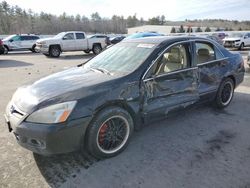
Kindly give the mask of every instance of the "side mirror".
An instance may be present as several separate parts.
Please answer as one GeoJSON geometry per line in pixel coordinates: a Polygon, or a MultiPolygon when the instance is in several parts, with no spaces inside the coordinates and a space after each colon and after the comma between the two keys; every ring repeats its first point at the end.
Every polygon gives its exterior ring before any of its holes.
{"type": "Polygon", "coordinates": [[[9,42],[13,42],[13,39],[10,39],[9,42]]]}

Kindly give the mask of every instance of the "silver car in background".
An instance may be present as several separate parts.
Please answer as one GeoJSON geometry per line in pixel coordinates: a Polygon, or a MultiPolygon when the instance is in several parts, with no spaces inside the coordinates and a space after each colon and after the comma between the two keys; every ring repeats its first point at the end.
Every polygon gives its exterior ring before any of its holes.
{"type": "Polygon", "coordinates": [[[36,41],[41,38],[40,37],[36,35],[32,34],[14,34],[16,35],[11,35],[2,40],[4,45],[5,50],[4,50],[6,55],[9,52],[7,51],[24,50],[29,50],[33,52],[36,52],[35,47],[36,41]]]}

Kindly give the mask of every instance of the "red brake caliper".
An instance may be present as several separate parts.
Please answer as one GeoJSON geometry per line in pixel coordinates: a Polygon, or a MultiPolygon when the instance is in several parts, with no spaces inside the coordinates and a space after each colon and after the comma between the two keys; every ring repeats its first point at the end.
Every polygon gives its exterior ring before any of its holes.
{"type": "Polygon", "coordinates": [[[105,135],[106,132],[108,127],[107,124],[103,124],[99,132],[98,138],[99,142],[99,144],[103,144],[104,139],[105,135]]]}

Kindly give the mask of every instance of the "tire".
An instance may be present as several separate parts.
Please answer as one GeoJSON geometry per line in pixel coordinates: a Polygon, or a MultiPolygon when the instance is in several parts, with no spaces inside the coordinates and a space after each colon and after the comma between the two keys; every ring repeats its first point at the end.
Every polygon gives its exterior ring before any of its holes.
{"type": "Polygon", "coordinates": [[[96,44],[94,45],[92,50],[95,55],[99,54],[100,52],[101,54],[102,48],[99,44],[96,44]]]}
{"type": "Polygon", "coordinates": [[[4,54],[8,54],[8,52],[9,50],[7,46],[4,46],[4,54]]]}
{"type": "Polygon", "coordinates": [[[59,57],[61,52],[59,47],[57,46],[51,46],[49,50],[49,56],[52,57],[59,57]]]}
{"type": "Polygon", "coordinates": [[[241,43],[238,49],[238,50],[242,50],[244,47],[244,43],[241,43]]]}
{"type": "Polygon", "coordinates": [[[234,81],[230,78],[225,78],[221,83],[216,95],[215,104],[216,107],[220,109],[227,107],[230,103],[233,97],[234,93],[234,81]]]}
{"type": "Polygon", "coordinates": [[[31,49],[31,50],[33,53],[37,53],[39,52],[35,49],[36,45],[34,44],[31,49]]]}
{"type": "Polygon", "coordinates": [[[86,137],[87,149],[90,154],[98,159],[109,158],[117,155],[123,151],[126,147],[128,145],[129,141],[134,129],[133,121],[129,113],[121,108],[117,107],[109,107],[99,112],[90,124],[87,131],[86,137]]]}
{"type": "Polygon", "coordinates": [[[90,50],[84,50],[84,53],[88,53],[86,54],[90,53],[90,50]]]}

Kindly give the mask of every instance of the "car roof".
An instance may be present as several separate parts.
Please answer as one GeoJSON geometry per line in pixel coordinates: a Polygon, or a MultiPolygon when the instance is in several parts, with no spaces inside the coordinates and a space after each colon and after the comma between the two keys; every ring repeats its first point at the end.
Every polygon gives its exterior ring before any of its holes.
{"type": "Polygon", "coordinates": [[[159,44],[167,42],[175,42],[187,40],[201,39],[203,40],[207,38],[202,37],[186,36],[154,36],[152,37],[148,37],[132,39],[128,39],[123,41],[123,42],[127,42],[144,43],[148,43],[159,44]]]}

